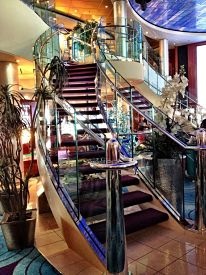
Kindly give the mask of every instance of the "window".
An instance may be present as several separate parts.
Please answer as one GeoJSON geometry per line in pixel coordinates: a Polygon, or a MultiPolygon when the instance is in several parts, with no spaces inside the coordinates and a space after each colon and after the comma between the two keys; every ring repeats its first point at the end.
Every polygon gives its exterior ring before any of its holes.
{"type": "Polygon", "coordinates": [[[197,46],[197,98],[198,102],[201,106],[206,107],[206,62],[205,58],[206,54],[206,45],[201,45],[203,46],[197,46]]]}

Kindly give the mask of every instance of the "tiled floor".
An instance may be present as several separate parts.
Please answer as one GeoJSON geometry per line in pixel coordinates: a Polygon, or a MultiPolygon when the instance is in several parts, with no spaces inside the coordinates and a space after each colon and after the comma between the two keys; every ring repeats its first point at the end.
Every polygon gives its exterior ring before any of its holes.
{"type": "MultiPolygon", "coordinates": [[[[154,226],[134,234],[130,234],[127,238],[127,251],[129,270],[134,275],[152,274],[185,275],[199,275],[206,274],[206,238],[203,236],[189,231],[180,233],[176,230],[172,230],[161,225],[154,226]]],[[[38,216],[36,231],[36,246],[42,253],[62,274],[69,275],[74,275],[78,274],[87,275],[98,275],[102,273],[67,247],[67,245],[64,241],[61,233],[51,213],[45,213],[38,216]]],[[[34,180],[32,187],[32,198],[34,204],[35,202],[35,194],[33,194],[35,190],[35,183],[38,187],[38,182],[34,180]]]]}

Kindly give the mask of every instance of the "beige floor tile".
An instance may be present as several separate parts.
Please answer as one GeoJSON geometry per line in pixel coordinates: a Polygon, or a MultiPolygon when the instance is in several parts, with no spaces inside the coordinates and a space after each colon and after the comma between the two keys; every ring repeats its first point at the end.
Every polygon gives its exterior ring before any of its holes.
{"type": "Polygon", "coordinates": [[[206,241],[202,241],[204,242],[200,243],[197,247],[200,249],[206,250],[206,241]]]}
{"type": "Polygon", "coordinates": [[[37,218],[36,225],[36,234],[41,234],[42,232],[42,235],[45,231],[58,229],[58,226],[56,222],[53,217],[52,215],[52,217],[47,215],[41,216],[41,215],[37,218]]]}
{"type": "Polygon", "coordinates": [[[177,275],[206,275],[206,270],[204,270],[194,265],[193,265],[181,260],[177,260],[160,271],[161,274],[172,275],[176,274],[177,275]]]}
{"type": "Polygon", "coordinates": [[[156,250],[153,250],[153,251],[143,257],[139,259],[138,258],[138,262],[147,266],[157,271],[158,271],[164,268],[171,263],[177,259],[173,256],[167,254],[156,250]]]}
{"type": "Polygon", "coordinates": [[[185,261],[194,265],[196,265],[202,268],[205,268],[206,270],[206,250],[198,249],[200,248],[196,248],[194,249],[183,256],[181,259],[185,261]]]}
{"type": "Polygon", "coordinates": [[[35,240],[35,244],[38,248],[42,246],[54,243],[62,240],[62,239],[57,233],[53,231],[54,232],[47,233],[49,234],[44,234],[36,236],[35,240]]]}
{"type": "Polygon", "coordinates": [[[61,241],[56,242],[51,244],[42,246],[37,249],[46,257],[53,255],[59,252],[61,252],[67,249],[68,249],[68,247],[66,243],[66,242],[61,240],[61,241]]]}
{"type": "Polygon", "coordinates": [[[58,269],[68,265],[76,263],[79,264],[77,263],[84,260],[77,254],[70,249],[69,248],[65,250],[56,254],[49,256],[48,255],[48,260],[53,263],[56,268],[58,269]]]}
{"type": "Polygon", "coordinates": [[[145,234],[145,235],[142,234],[135,238],[135,240],[139,242],[152,248],[158,248],[163,245],[169,242],[171,239],[166,236],[165,236],[158,234],[154,235],[150,234],[149,235],[145,234]]]}
{"type": "MultiPolygon", "coordinates": [[[[127,236],[127,251],[129,270],[135,275],[165,274],[172,275],[206,275],[206,242],[202,236],[202,235],[187,231],[183,234],[160,225],[156,225],[127,236]],[[181,257],[180,260],[176,258],[181,257]]],[[[81,257],[71,250],[63,240],[63,236],[55,221],[55,220],[51,212],[38,215],[35,234],[36,238],[36,244],[42,254],[64,275],[74,275],[78,274],[85,275],[101,275],[102,273],[81,257]]],[[[36,196],[36,192],[39,181],[35,179],[31,184],[31,205],[35,205],[36,196]]]]}
{"type": "Polygon", "coordinates": [[[202,238],[198,238],[198,236],[187,234],[182,234],[178,235],[175,239],[181,242],[191,244],[197,246],[199,246],[202,242],[203,244],[203,240],[202,238]]]}
{"type": "Polygon", "coordinates": [[[204,241],[206,238],[205,239],[206,235],[205,236],[204,232],[193,230],[185,230],[184,234],[187,236],[188,236],[198,239],[202,239],[204,241]]]}
{"type": "Polygon", "coordinates": [[[57,233],[56,234],[61,238],[64,239],[62,232],[59,228],[57,229],[56,229],[53,231],[57,233]]]}
{"type": "Polygon", "coordinates": [[[127,256],[132,259],[135,260],[147,254],[152,251],[152,248],[150,247],[135,241],[131,241],[127,243],[127,256]]]}
{"type": "Polygon", "coordinates": [[[149,246],[153,248],[157,248],[165,244],[169,241],[173,239],[177,236],[177,232],[175,231],[170,230],[161,226],[156,225],[142,230],[133,234],[131,234],[132,238],[137,241],[149,246]]]}
{"type": "Polygon", "coordinates": [[[77,263],[71,264],[66,265],[59,269],[60,272],[64,275],[76,275],[90,267],[92,266],[86,261],[80,261],[80,263],[79,261],[77,265],[77,263]]]}
{"type": "Polygon", "coordinates": [[[179,258],[180,257],[181,257],[185,254],[193,249],[194,249],[195,246],[187,243],[182,243],[176,240],[171,240],[166,244],[158,248],[158,250],[169,254],[179,258]]]}
{"type": "Polygon", "coordinates": [[[136,238],[132,235],[134,234],[130,234],[126,235],[126,241],[129,242],[134,240],[136,238]]]}
{"type": "Polygon", "coordinates": [[[93,267],[89,267],[87,268],[77,274],[80,275],[101,275],[104,273],[99,270],[93,267]]]}
{"type": "Polygon", "coordinates": [[[36,226],[35,231],[35,238],[39,236],[46,235],[54,232],[54,230],[52,229],[47,229],[47,227],[41,226],[36,226]]]}
{"type": "Polygon", "coordinates": [[[127,263],[129,264],[133,262],[134,262],[134,260],[127,256],[127,263]]]}
{"type": "Polygon", "coordinates": [[[179,235],[180,233],[176,230],[173,229],[173,230],[160,225],[156,225],[155,228],[155,233],[169,238],[172,239],[173,239],[179,235]]]}
{"type": "Polygon", "coordinates": [[[150,275],[157,274],[157,271],[136,261],[128,265],[128,272],[129,270],[132,274],[133,275],[150,275]]]}

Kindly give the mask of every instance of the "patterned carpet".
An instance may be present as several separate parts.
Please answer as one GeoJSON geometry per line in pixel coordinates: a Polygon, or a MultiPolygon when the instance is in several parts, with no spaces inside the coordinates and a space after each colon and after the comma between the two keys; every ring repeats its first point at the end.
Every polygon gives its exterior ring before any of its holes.
{"type": "Polygon", "coordinates": [[[61,274],[41,255],[35,247],[27,248],[22,250],[18,250],[8,251],[7,247],[6,246],[4,238],[0,228],[0,275],[9,275],[13,274],[18,275],[25,275],[23,274],[32,275],[36,275],[40,274],[45,275],[57,275],[61,274]]]}

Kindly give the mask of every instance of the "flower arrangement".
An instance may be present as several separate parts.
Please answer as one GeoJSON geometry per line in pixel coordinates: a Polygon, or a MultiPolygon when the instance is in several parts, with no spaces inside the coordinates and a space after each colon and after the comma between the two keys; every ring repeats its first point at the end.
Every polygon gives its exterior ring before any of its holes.
{"type": "Polygon", "coordinates": [[[174,112],[174,108],[178,107],[177,106],[178,100],[178,96],[179,98],[180,94],[183,99],[185,95],[185,90],[188,85],[188,80],[185,76],[184,64],[180,67],[180,71],[178,75],[177,72],[172,79],[170,76],[170,78],[163,89],[162,88],[161,103],[160,108],[162,111],[170,116],[172,116],[174,112]]]}
{"type": "Polygon", "coordinates": [[[159,116],[158,121],[161,126],[166,128],[167,131],[177,133],[178,131],[182,131],[188,133],[195,130],[199,125],[200,118],[199,118],[197,113],[197,109],[191,108],[185,108],[188,106],[180,107],[179,100],[185,98],[185,92],[188,85],[188,80],[185,76],[185,70],[184,65],[180,66],[179,75],[177,72],[171,79],[171,76],[162,91],[161,99],[159,108],[167,117],[165,118],[161,113],[159,116]]]}

